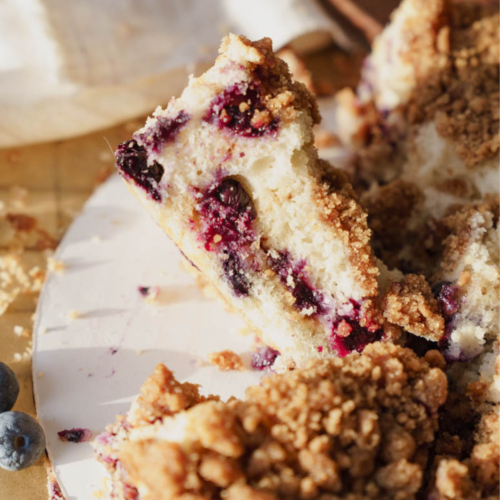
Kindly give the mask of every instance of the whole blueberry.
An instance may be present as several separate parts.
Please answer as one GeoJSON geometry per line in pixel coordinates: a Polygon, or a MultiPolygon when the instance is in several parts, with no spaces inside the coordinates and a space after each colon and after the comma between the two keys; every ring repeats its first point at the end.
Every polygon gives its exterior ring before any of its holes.
{"type": "Polygon", "coordinates": [[[8,366],[0,362],[0,413],[2,413],[11,410],[17,399],[19,392],[19,384],[15,374],[8,366]]]}
{"type": "Polygon", "coordinates": [[[40,457],[45,449],[45,437],[42,428],[34,418],[24,413],[11,411],[0,414],[0,467],[6,470],[16,471],[24,469],[34,464],[40,457]]]}

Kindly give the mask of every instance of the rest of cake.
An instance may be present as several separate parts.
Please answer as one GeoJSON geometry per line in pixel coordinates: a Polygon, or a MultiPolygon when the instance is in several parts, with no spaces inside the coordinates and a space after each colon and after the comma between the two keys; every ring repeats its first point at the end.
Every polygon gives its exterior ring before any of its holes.
{"type": "MultiPolygon", "coordinates": [[[[416,356],[412,351],[387,343],[376,343],[366,347],[362,355],[354,353],[342,359],[311,360],[306,368],[265,377],[261,384],[248,388],[245,401],[233,399],[226,403],[201,397],[194,385],[176,383],[171,371],[159,364],[126,417],[121,417],[93,442],[98,460],[105,465],[112,477],[114,498],[118,500],[167,500],[197,498],[256,499],[260,500],[324,498],[339,499],[414,499],[423,485],[430,447],[437,429],[438,409],[446,399],[447,381],[442,371],[416,356]]],[[[438,352],[427,355],[430,363],[443,363],[438,352]]]]}
{"type": "Polygon", "coordinates": [[[144,127],[119,146],[116,154],[118,170],[131,190],[186,257],[217,290],[230,307],[241,314],[267,345],[279,351],[281,365],[287,367],[303,364],[307,359],[333,355],[344,356],[353,351],[361,351],[367,344],[391,336],[384,328],[378,305],[377,267],[372,256],[366,218],[345,175],[320,161],[313,143],[312,126],[320,120],[315,100],[303,84],[292,82],[287,65],[274,55],[269,38],[253,43],[242,37],[230,35],[222,43],[221,54],[212,68],[199,78],[192,79],[180,98],[172,99],[165,110],[157,109],[144,127]]]}
{"type": "Polygon", "coordinates": [[[387,265],[424,273],[428,264],[422,258],[427,241],[418,237],[427,231],[435,218],[442,218],[453,205],[475,202],[499,190],[499,70],[500,56],[498,3],[494,2],[454,2],[450,0],[404,0],[394,13],[391,22],[376,40],[371,54],[366,61],[357,93],[343,92],[338,97],[338,119],[345,146],[354,152],[356,183],[365,190],[366,206],[369,212],[384,204],[394,224],[379,224],[378,229],[372,226],[377,254],[387,265]]]}

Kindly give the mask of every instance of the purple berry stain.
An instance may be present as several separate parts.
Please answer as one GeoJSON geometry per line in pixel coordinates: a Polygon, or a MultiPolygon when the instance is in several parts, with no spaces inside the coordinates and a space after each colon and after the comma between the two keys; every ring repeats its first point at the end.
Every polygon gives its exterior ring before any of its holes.
{"type": "Polygon", "coordinates": [[[251,366],[255,369],[259,370],[263,370],[271,368],[279,354],[279,352],[273,349],[266,346],[261,346],[263,347],[259,347],[257,351],[252,353],[251,366]]]}
{"type": "Polygon", "coordinates": [[[443,313],[445,317],[450,318],[459,311],[459,304],[456,295],[458,288],[448,283],[445,283],[441,285],[437,294],[437,299],[443,313]]]}
{"type": "Polygon", "coordinates": [[[250,85],[245,82],[241,82],[232,85],[224,90],[223,92],[214,98],[209,109],[204,118],[207,122],[215,124],[220,128],[226,128],[243,137],[259,137],[265,134],[276,135],[278,128],[278,122],[276,118],[271,117],[263,102],[260,90],[260,84],[256,82],[250,85]]]}
{"type": "Polygon", "coordinates": [[[323,295],[310,284],[305,269],[305,262],[292,263],[290,256],[288,252],[282,252],[270,251],[268,258],[268,263],[273,271],[278,275],[282,283],[295,299],[294,306],[300,311],[306,310],[311,312],[313,316],[324,313],[323,299],[323,295]]]}
{"type": "Polygon", "coordinates": [[[344,357],[353,351],[361,353],[367,345],[377,341],[381,339],[383,332],[379,325],[370,322],[365,326],[360,326],[360,304],[352,299],[350,302],[353,307],[351,313],[346,315],[339,315],[333,323],[332,332],[329,341],[331,348],[337,352],[340,357],[344,357]]]}
{"type": "Polygon", "coordinates": [[[92,440],[92,433],[89,429],[81,428],[74,428],[67,430],[63,430],[57,433],[61,441],[65,442],[78,443],[86,442],[92,440]]]}
{"type": "Polygon", "coordinates": [[[182,128],[187,124],[191,117],[184,111],[180,111],[175,117],[169,117],[159,116],[153,125],[147,128],[145,132],[134,134],[133,138],[145,146],[146,150],[156,153],[161,153],[164,145],[174,141],[182,128]]]}
{"type": "Polygon", "coordinates": [[[151,165],[148,165],[148,160],[147,153],[144,147],[140,146],[133,140],[123,142],[119,145],[115,153],[116,161],[116,166],[119,172],[124,178],[129,179],[142,188],[156,201],[161,201],[162,199],[159,189],[159,183],[164,173],[164,169],[159,163],[155,162],[151,165]]]}
{"type": "Polygon", "coordinates": [[[217,251],[220,258],[225,279],[230,285],[235,295],[239,297],[247,296],[250,291],[251,285],[245,273],[246,264],[245,260],[249,255],[248,251],[249,247],[256,237],[253,225],[256,215],[251,198],[238,181],[227,178],[214,184],[203,193],[195,188],[195,195],[201,198],[197,208],[201,217],[200,237],[207,251],[217,251]]]}
{"type": "Polygon", "coordinates": [[[48,484],[48,488],[49,500],[65,500],[59,485],[56,481],[55,479],[50,479],[48,484]]]}
{"type": "Polygon", "coordinates": [[[447,362],[467,361],[466,357],[458,356],[454,356],[450,354],[449,349],[451,337],[455,324],[455,318],[460,308],[459,302],[457,297],[458,287],[449,283],[436,283],[433,289],[445,321],[445,331],[443,336],[439,342],[439,347],[447,362]]]}

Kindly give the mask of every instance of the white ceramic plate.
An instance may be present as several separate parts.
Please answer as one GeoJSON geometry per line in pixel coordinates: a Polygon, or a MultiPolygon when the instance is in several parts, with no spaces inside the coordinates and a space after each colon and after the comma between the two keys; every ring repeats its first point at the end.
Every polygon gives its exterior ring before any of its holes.
{"type": "Polygon", "coordinates": [[[242,354],[248,365],[253,338],[237,334],[245,327],[238,318],[225,311],[219,302],[204,297],[193,278],[180,267],[180,253],[127,190],[120,178],[114,176],[95,192],[67,233],[56,253],[56,258],[65,264],[66,270],[61,274],[50,273],[39,301],[36,324],[33,363],[36,402],[39,418],[47,436],[49,456],[61,486],[68,500],[95,500],[94,492],[102,489],[105,469],[93,459],[92,449],[88,443],[73,444],[60,442],[56,432],[77,427],[89,428],[96,435],[120,413],[125,413],[140,387],[157,363],[162,362],[174,371],[179,380],[201,384],[204,393],[211,392],[226,398],[232,395],[242,396],[246,387],[259,380],[261,373],[253,370],[225,373],[208,364],[199,364],[210,352],[226,349],[242,354]],[[138,291],[138,286],[159,286],[161,291],[156,303],[147,303],[138,291]],[[71,311],[76,311],[80,318],[70,319],[71,311]]]}

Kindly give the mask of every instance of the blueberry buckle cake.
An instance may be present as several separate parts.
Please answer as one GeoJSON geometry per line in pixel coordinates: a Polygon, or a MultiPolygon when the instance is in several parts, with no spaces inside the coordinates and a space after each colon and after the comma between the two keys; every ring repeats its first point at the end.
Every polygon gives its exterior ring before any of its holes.
{"type": "Polygon", "coordinates": [[[366,216],[344,174],[319,160],[313,144],[312,126],[320,120],[315,99],[303,84],[293,82],[286,64],[274,55],[270,39],[253,42],[231,34],[223,41],[216,64],[199,78],[192,79],[180,98],[172,99],[165,110],[158,108],[143,128],[119,146],[116,153],[117,167],[129,188],[187,258],[216,289],[231,308],[239,312],[267,345],[281,353],[276,366],[287,367],[300,366],[310,357],[344,356],[353,351],[361,352],[367,344],[388,337],[378,305],[377,269],[370,249],[366,216]]]}
{"type": "MultiPolygon", "coordinates": [[[[120,500],[228,499],[233,500],[313,499],[414,499],[422,487],[430,457],[429,450],[437,429],[438,409],[446,401],[447,381],[443,372],[409,350],[389,343],[377,342],[366,347],[363,354],[353,353],[342,359],[310,360],[305,368],[265,377],[261,384],[248,388],[245,401],[234,399],[223,403],[216,397],[201,397],[196,386],[188,383],[180,384],[165,366],[158,365],[127,414],[108,427],[93,443],[98,459],[112,475],[113,498],[120,500]]],[[[437,363],[443,362],[438,352],[427,357],[437,363]]]]}

